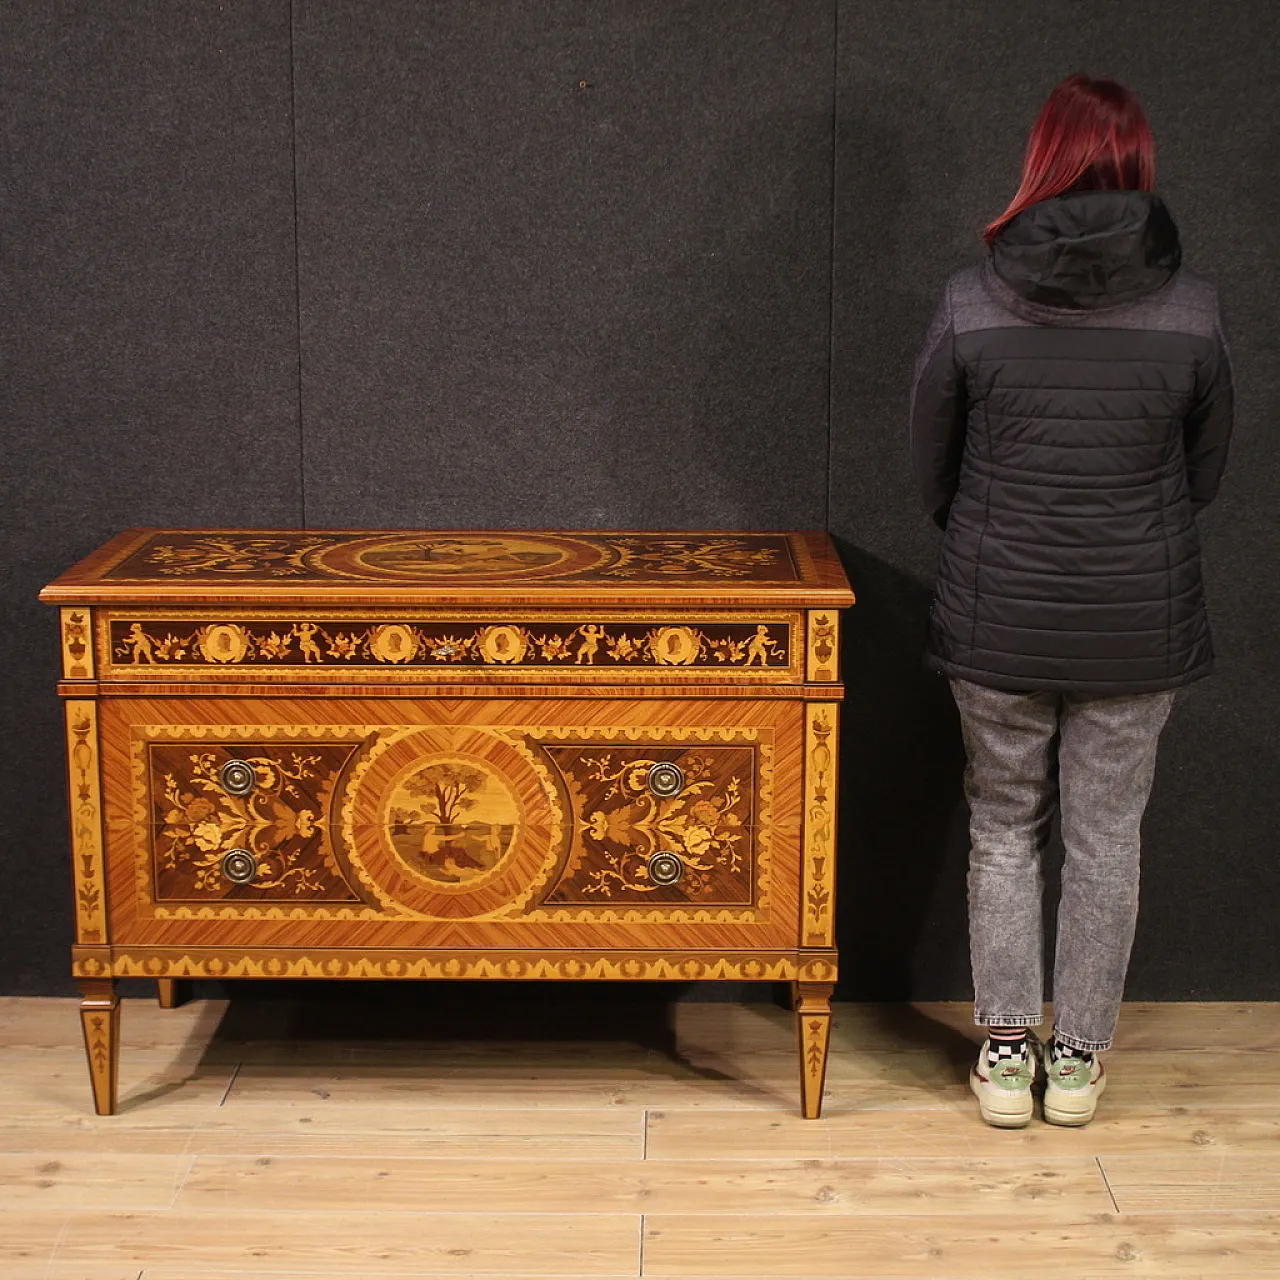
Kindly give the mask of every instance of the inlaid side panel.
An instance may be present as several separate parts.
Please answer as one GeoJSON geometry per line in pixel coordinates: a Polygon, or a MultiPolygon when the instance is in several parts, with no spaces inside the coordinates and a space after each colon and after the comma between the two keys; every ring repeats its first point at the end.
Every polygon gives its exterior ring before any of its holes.
{"type": "Polygon", "coordinates": [[[106,941],[106,882],[104,870],[103,821],[98,708],[94,700],[68,699],[64,707],[66,724],[71,842],[77,941],[83,944],[98,944],[106,941]]]}
{"type": "Polygon", "coordinates": [[[808,947],[830,947],[833,941],[836,858],[836,836],[838,703],[808,703],[805,708],[805,816],[802,899],[802,943],[808,947]]]}
{"type": "Polygon", "coordinates": [[[92,636],[92,612],[86,607],[64,607],[59,611],[62,648],[62,671],[64,679],[94,679],[95,670],[92,636]]]}

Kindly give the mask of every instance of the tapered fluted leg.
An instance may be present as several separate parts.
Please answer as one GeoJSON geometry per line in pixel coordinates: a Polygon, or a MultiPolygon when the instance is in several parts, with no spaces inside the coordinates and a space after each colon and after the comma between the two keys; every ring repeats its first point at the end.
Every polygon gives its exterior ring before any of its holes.
{"type": "Polygon", "coordinates": [[[113,1115],[116,1109],[119,1049],[119,1000],[114,979],[93,979],[80,981],[82,997],[80,1012],[96,1112],[101,1115],[113,1115]]]}
{"type": "Polygon", "coordinates": [[[796,982],[794,986],[794,1004],[796,1012],[800,1061],[802,1113],[805,1119],[816,1119],[820,1117],[828,1054],[831,1020],[830,1000],[835,986],[831,983],[796,982]]]}
{"type": "Polygon", "coordinates": [[[174,1009],[185,1003],[188,997],[186,984],[178,979],[157,979],[158,997],[159,1007],[165,1009],[174,1009]]]}

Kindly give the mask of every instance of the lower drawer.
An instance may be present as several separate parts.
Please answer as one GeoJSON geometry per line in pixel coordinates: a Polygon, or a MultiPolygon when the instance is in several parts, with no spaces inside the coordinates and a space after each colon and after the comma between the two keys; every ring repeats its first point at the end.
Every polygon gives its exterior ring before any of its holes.
{"type": "Polygon", "coordinates": [[[660,699],[121,699],[103,699],[101,712],[111,943],[143,946],[429,948],[794,948],[799,942],[804,714],[800,701],[660,699]]]}

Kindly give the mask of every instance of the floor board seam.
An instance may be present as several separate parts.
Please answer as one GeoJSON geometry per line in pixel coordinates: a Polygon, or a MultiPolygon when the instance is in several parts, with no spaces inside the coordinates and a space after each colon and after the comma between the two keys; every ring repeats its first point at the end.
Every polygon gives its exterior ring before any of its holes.
{"type": "Polygon", "coordinates": [[[243,1063],[237,1062],[228,1081],[222,1096],[218,1104],[219,1109],[224,1106],[238,1078],[243,1063]]]}
{"type": "Polygon", "coordinates": [[[1094,1156],[1094,1161],[1097,1161],[1098,1171],[1102,1176],[1102,1186],[1107,1188],[1107,1193],[1111,1198],[1111,1203],[1117,1213],[1120,1213],[1120,1206],[1116,1202],[1116,1193],[1111,1188],[1111,1179],[1107,1177],[1107,1172],[1102,1166],[1102,1156],[1094,1156]]]}

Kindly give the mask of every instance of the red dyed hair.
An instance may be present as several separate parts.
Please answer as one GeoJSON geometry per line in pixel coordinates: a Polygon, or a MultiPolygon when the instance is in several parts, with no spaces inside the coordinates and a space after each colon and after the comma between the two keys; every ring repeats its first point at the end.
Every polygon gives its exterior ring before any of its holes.
{"type": "Polygon", "coordinates": [[[1072,190],[1103,189],[1152,191],[1155,173],[1154,145],[1148,121],[1135,94],[1114,80],[1076,74],[1063,81],[1051,93],[1029,135],[1020,186],[1008,208],[984,230],[984,240],[989,244],[1010,221],[1031,205],[1072,190]]]}

